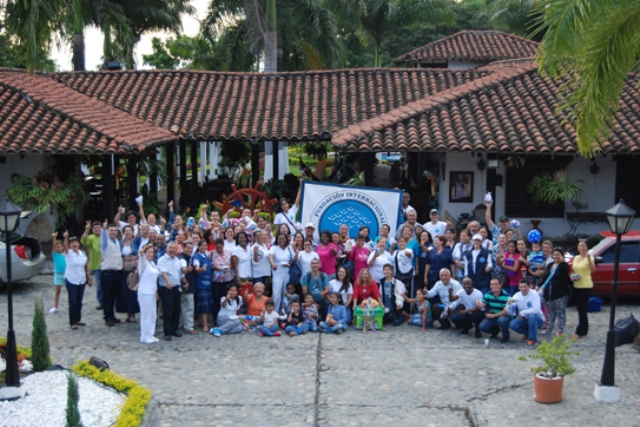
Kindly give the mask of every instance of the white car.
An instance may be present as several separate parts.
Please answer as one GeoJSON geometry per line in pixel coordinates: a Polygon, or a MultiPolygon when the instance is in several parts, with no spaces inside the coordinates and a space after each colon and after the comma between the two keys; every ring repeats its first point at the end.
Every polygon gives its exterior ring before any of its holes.
{"type": "MultiPolygon", "coordinates": [[[[42,252],[40,243],[38,239],[32,237],[22,236],[16,233],[12,233],[11,244],[11,255],[12,277],[13,281],[27,280],[41,273],[45,269],[46,263],[46,257],[42,252]]],[[[6,286],[7,277],[6,258],[6,252],[7,248],[6,239],[6,233],[0,236],[0,286],[6,286]]]]}

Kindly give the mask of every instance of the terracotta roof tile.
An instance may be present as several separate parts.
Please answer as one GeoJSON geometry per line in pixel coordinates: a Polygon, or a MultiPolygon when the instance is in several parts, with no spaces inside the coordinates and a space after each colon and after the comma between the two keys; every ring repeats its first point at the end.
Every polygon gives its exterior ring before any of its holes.
{"type": "Polygon", "coordinates": [[[148,147],[176,140],[176,136],[165,130],[143,121],[71,89],[51,79],[40,75],[30,76],[24,73],[0,70],[0,147],[0,153],[94,154],[111,153],[124,154],[141,151],[148,147]]]}
{"type": "MultiPolygon", "coordinates": [[[[479,151],[523,153],[577,153],[574,129],[565,122],[565,114],[556,114],[556,95],[558,84],[539,75],[534,63],[517,67],[496,67],[492,74],[443,92],[435,94],[382,115],[375,119],[355,124],[333,135],[332,141],[338,149],[348,151],[388,151],[401,151],[409,148],[422,151],[479,151]],[[404,113],[414,111],[410,117],[404,117],[404,113]]],[[[611,136],[598,150],[604,153],[640,153],[640,93],[638,86],[640,75],[630,75],[621,98],[621,110],[616,113],[611,136]]]]}
{"type": "Polygon", "coordinates": [[[438,40],[418,48],[399,57],[394,60],[395,64],[414,63],[440,63],[452,60],[471,61],[493,61],[510,59],[531,58],[535,53],[538,43],[518,36],[498,31],[461,31],[452,35],[438,40]]]}

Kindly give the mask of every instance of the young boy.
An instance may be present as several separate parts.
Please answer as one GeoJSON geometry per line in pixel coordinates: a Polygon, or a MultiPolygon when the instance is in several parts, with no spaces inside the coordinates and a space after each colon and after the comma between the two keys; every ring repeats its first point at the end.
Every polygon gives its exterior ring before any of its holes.
{"type": "Polygon", "coordinates": [[[291,311],[287,317],[285,330],[291,338],[300,334],[306,334],[307,330],[307,325],[305,324],[303,314],[302,314],[299,300],[296,299],[291,301],[291,311]]]}
{"type": "Polygon", "coordinates": [[[318,316],[318,307],[314,300],[313,295],[309,293],[307,293],[304,300],[303,307],[303,315],[305,324],[310,332],[317,332],[318,330],[317,324],[318,316]]]}
{"type": "Polygon", "coordinates": [[[66,259],[64,251],[63,242],[57,239],[58,232],[53,233],[54,249],[52,255],[54,263],[54,277],[53,281],[54,287],[54,307],[49,310],[50,314],[58,313],[60,294],[62,285],[65,285],[66,259]]]}
{"type": "Polygon", "coordinates": [[[290,311],[291,302],[295,299],[300,299],[296,291],[295,285],[292,283],[286,284],[286,288],[283,294],[283,305],[284,313],[288,315],[290,311]]]}
{"type": "Polygon", "coordinates": [[[273,300],[270,299],[265,302],[265,309],[260,318],[261,324],[258,328],[260,337],[269,336],[282,336],[278,330],[278,319],[279,317],[277,312],[275,312],[275,305],[273,300]]]}
{"type": "Polygon", "coordinates": [[[546,257],[541,249],[541,242],[533,242],[532,245],[532,251],[530,252],[528,260],[530,265],[529,269],[530,277],[540,280],[535,277],[535,272],[544,268],[545,260],[546,257]]]}

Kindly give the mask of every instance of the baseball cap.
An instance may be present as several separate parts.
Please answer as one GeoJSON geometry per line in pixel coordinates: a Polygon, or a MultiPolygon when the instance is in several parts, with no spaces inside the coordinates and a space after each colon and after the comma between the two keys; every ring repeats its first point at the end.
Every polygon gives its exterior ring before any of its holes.
{"type": "Polygon", "coordinates": [[[307,223],[305,226],[305,228],[313,228],[315,230],[316,227],[315,226],[313,223],[307,223]]]}
{"type": "Polygon", "coordinates": [[[475,234],[472,239],[473,240],[478,240],[482,241],[483,239],[482,235],[478,234],[475,234]]]}
{"type": "Polygon", "coordinates": [[[509,220],[509,218],[505,215],[503,215],[499,217],[499,222],[508,222],[509,220]]]}
{"type": "Polygon", "coordinates": [[[438,214],[438,210],[436,209],[431,209],[430,211],[430,215],[435,214],[433,213],[438,214]]]}

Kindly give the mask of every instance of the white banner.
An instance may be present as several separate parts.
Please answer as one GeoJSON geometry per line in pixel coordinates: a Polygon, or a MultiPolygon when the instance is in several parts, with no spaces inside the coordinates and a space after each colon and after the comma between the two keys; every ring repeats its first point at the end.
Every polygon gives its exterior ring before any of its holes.
{"type": "Polygon", "coordinates": [[[303,226],[308,223],[313,223],[316,227],[316,236],[325,229],[331,232],[338,231],[341,224],[349,225],[349,235],[354,238],[362,226],[369,226],[371,239],[378,236],[380,228],[383,224],[388,224],[391,229],[390,236],[394,235],[400,223],[403,191],[397,190],[385,189],[303,181],[301,199],[300,222],[303,226]]]}

